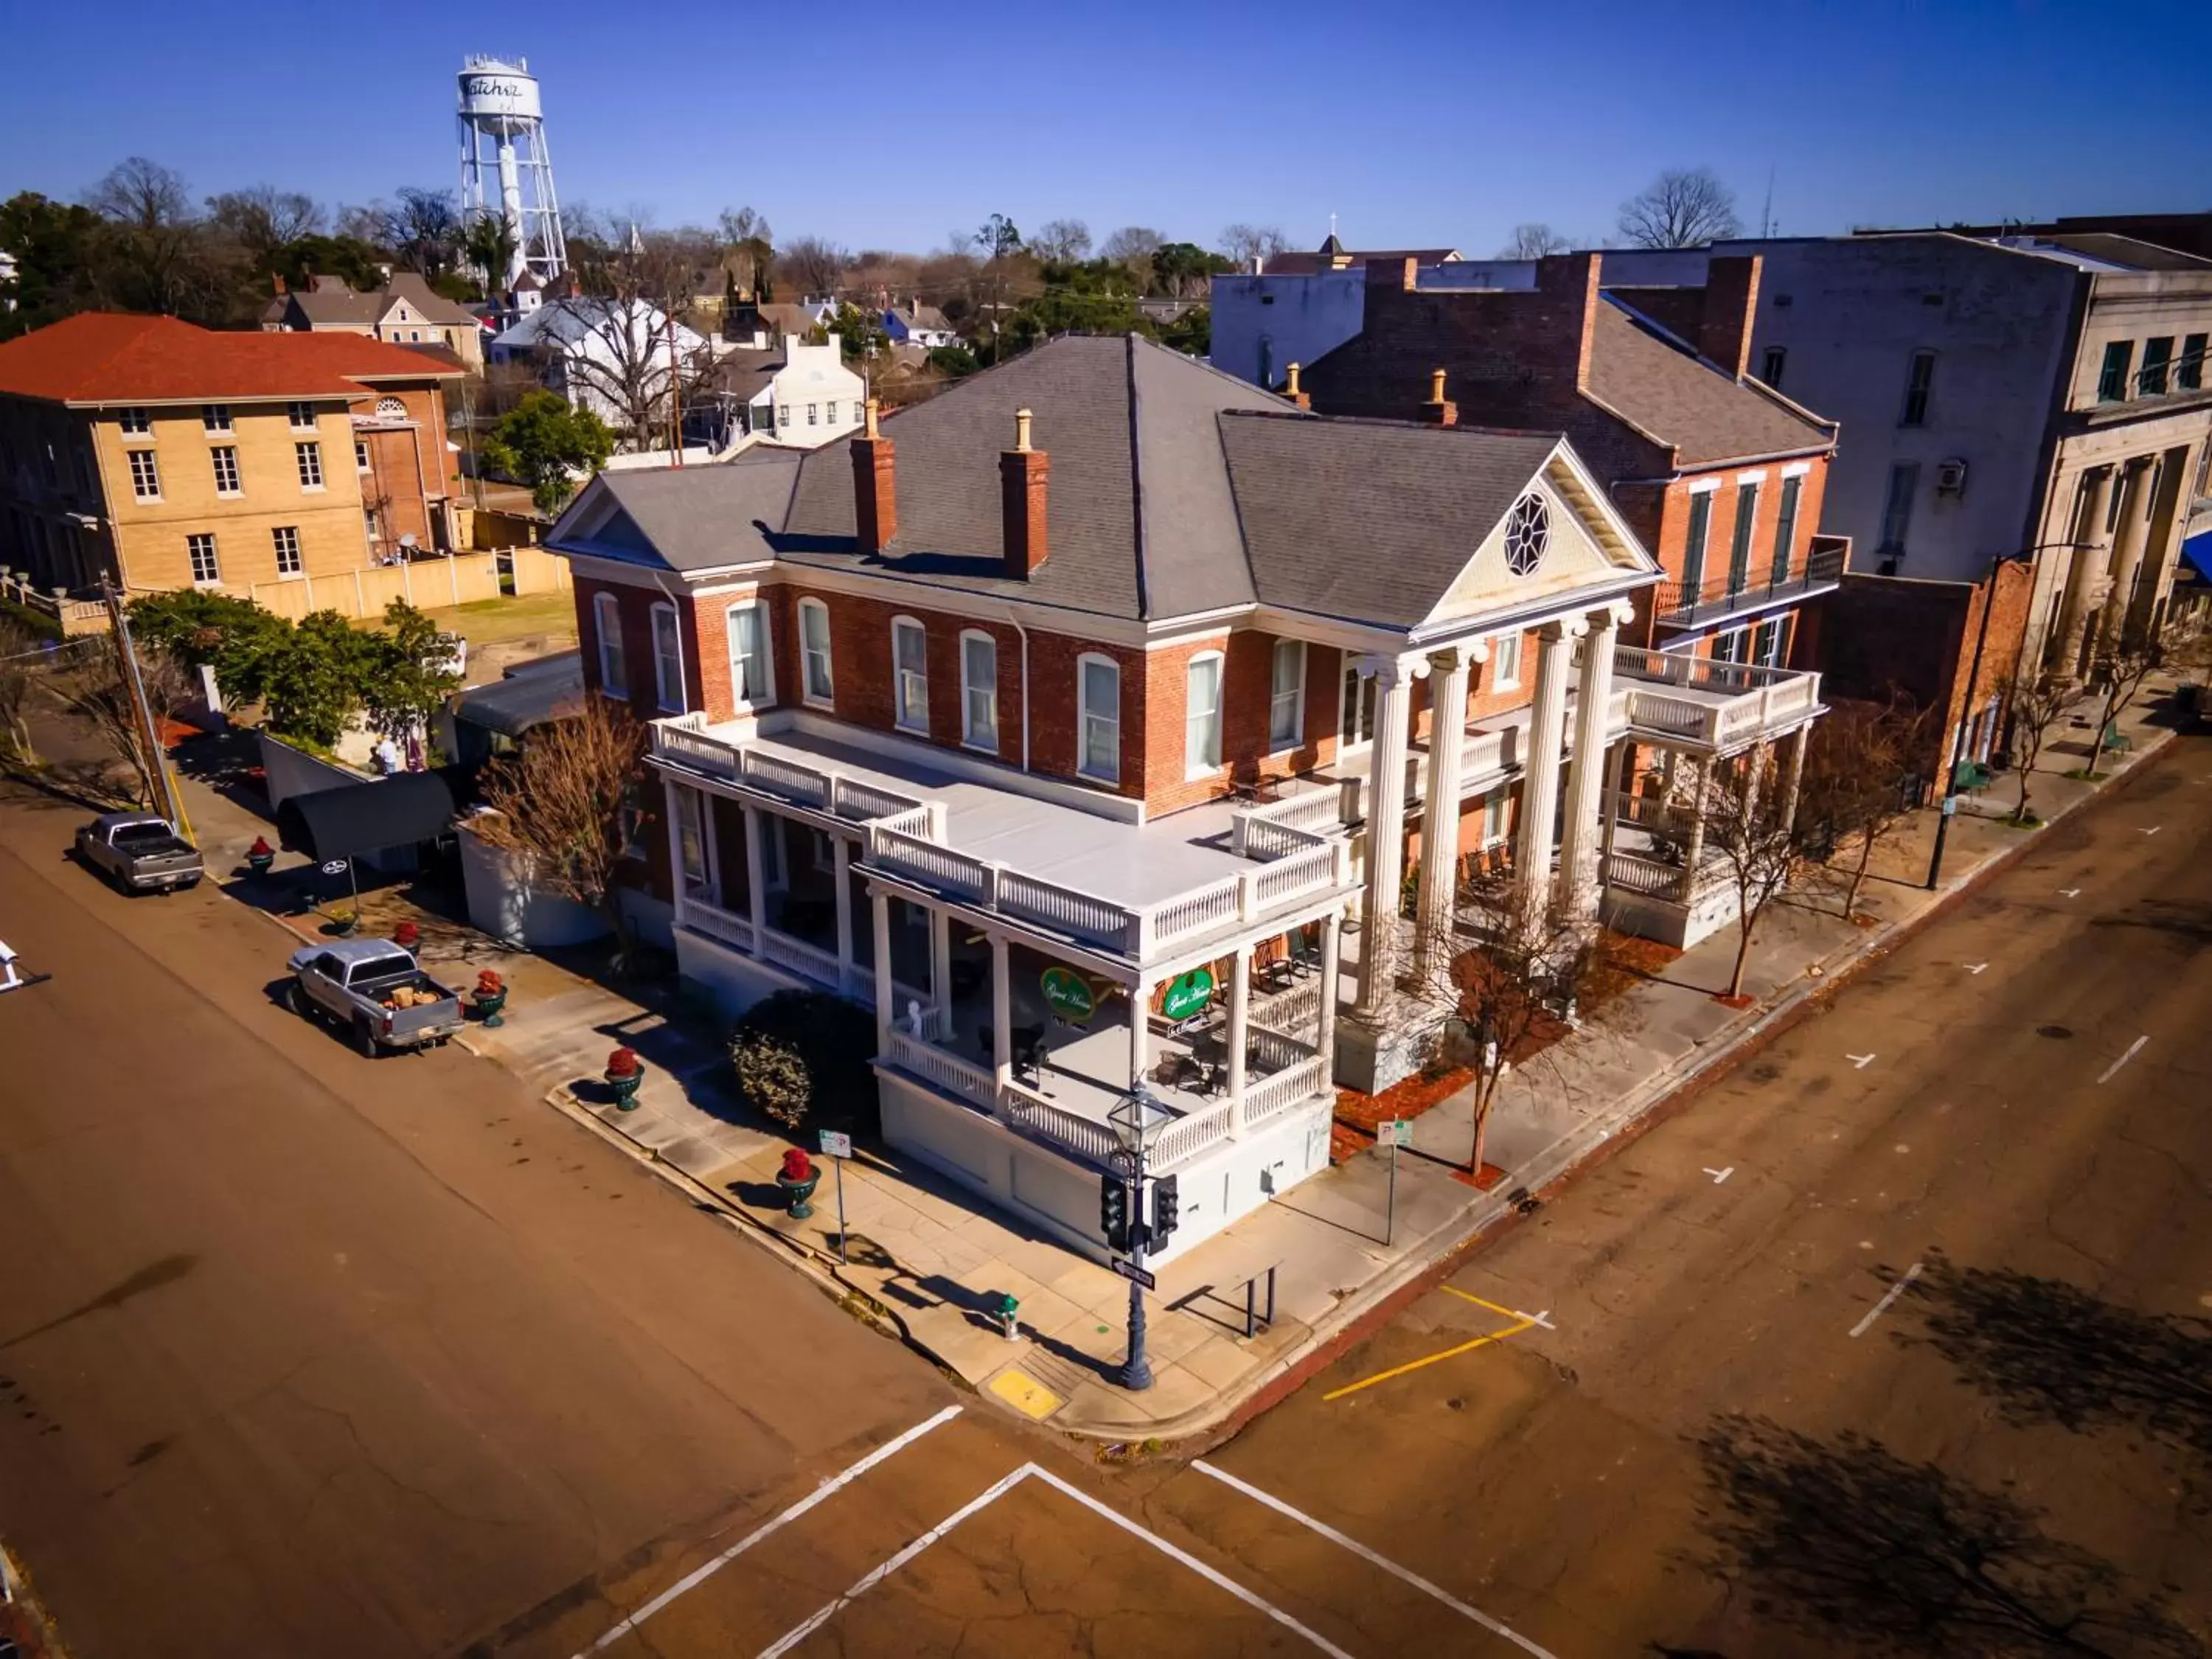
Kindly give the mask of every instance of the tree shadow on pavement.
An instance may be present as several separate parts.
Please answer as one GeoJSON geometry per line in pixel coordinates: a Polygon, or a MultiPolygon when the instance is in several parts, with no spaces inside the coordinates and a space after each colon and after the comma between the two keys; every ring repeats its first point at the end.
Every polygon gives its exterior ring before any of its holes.
{"type": "Polygon", "coordinates": [[[2012,1271],[1962,1267],[1937,1255],[1910,1287],[1925,1334],[1897,1334],[1899,1343],[1930,1346],[1958,1368],[1963,1380],[1997,1399],[2008,1421],[2021,1425],[2056,1424],[2075,1431],[2116,1426],[2149,1435],[2212,1462],[2212,1321],[2140,1313],[2063,1281],[2012,1271]]]}
{"type": "Polygon", "coordinates": [[[2098,916],[2090,924],[2099,928],[2127,927],[2161,933],[2196,950],[2212,945],[2212,904],[2200,900],[2181,900],[2151,897],[2140,900],[2118,913],[2098,916]]]}
{"type": "Polygon", "coordinates": [[[2154,1600],[2130,1600],[2112,1563],[2041,1530],[2041,1514],[2008,1496],[1977,1488],[1932,1465],[1905,1461],[1874,1439],[1849,1431],[1826,1442],[1756,1417],[1719,1417],[1698,1443],[1710,1485],[1699,1516],[1715,1550],[1700,1565],[1723,1581],[1743,1585],[1759,1616],[1820,1639],[1822,1650],[2040,1659],[2046,1656],[2201,1659],[2203,1646],[2154,1600]]]}

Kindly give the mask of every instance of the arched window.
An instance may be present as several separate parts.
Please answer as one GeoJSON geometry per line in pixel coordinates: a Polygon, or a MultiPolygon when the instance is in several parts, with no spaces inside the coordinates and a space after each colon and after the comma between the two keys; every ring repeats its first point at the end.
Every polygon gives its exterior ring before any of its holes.
{"type": "Polygon", "coordinates": [[[1118,781],[1120,769],[1120,666],[1112,658],[1087,653],[1078,660],[1079,722],[1079,772],[1085,777],[1111,784],[1118,781]]]}
{"type": "Polygon", "coordinates": [[[1193,657],[1187,671],[1186,716],[1186,775],[1195,778],[1219,769],[1222,761],[1223,653],[1211,650],[1193,657]]]}
{"type": "Polygon", "coordinates": [[[596,635],[601,690],[610,696],[626,700],[629,695],[619,599],[611,592],[601,592],[593,598],[594,631],[596,635]]]}

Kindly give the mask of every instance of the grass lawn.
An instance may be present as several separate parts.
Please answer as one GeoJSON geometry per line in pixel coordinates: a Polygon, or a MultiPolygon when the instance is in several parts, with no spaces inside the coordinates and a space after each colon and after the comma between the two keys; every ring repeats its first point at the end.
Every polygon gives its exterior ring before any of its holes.
{"type": "MultiPolygon", "coordinates": [[[[574,603],[571,592],[558,590],[518,599],[503,599],[471,602],[458,606],[425,607],[424,613],[441,630],[462,635],[476,647],[515,639],[549,635],[572,645],[576,640],[574,603]]],[[[362,620],[357,625],[370,628],[380,626],[378,620],[362,620]]]]}

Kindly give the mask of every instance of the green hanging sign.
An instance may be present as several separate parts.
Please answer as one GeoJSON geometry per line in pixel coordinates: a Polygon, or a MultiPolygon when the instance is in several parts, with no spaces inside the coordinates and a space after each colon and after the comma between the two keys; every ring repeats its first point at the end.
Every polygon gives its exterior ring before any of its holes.
{"type": "Polygon", "coordinates": [[[1170,982],[1163,1000],[1163,1014],[1170,1020],[1180,1020],[1203,1009],[1211,1000],[1214,986],[1213,978],[1209,969],[1202,967],[1192,970],[1170,982]]]}
{"type": "Polygon", "coordinates": [[[1096,1012],[1096,1000],[1088,984],[1077,972],[1064,967],[1055,966],[1044,970],[1041,981],[1044,999],[1055,1014],[1075,1024],[1086,1024],[1096,1012]]]}

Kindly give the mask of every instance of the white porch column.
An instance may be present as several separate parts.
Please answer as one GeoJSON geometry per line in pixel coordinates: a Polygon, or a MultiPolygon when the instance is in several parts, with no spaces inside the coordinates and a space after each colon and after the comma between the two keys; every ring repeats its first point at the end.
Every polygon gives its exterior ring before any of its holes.
{"type": "Polygon", "coordinates": [[[1379,685],[1366,802],[1367,836],[1365,882],[1357,1012],[1370,1022],[1379,1017],[1392,992],[1403,858],[1403,830],[1411,678],[1405,665],[1391,659],[1369,659],[1360,664],[1362,673],[1371,673],[1379,685]]]}
{"type": "Polygon", "coordinates": [[[1246,1050],[1249,1015],[1249,986],[1255,945],[1249,941],[1237,947],[1228,1006],[1228,1090],[1231,1104],[1231,1134],[1241,1134],[1244,1127],[1244,1097],[1247,1080],[1246,1050]]]}
{"type": "Polygon", "coordinates": [[[1745,757],[1743,784],[1743,819],[1747,823],[1756,821],[1760,796],[1765,783],[1765,770],[1771,757],[1771,744],[1762,740],[1745,757]]]}
{"type": "Polygon", "coordinates": [[[849,875],[851,858],[850,844],[843,835],[832,836],[836,930],[836,949],[839,960],[841,989],[850,987],[854,968],[854,934],[849,875]]]}
{"type": "Polygon", "coordinates": [[[1607,714],[1613,686],[1613,658],[1620,617],[1609,606],[1589,615],[1576,709],[1575,744],[1569,769],[1559,887],[1566,916],[1577,922],[1594,920],[1597,908],[1601,799],[1607,775],[1607,714]]]}
{"type": "Polygon", "coordinates": [[[1448,939],[1456,907],[1456,878],[1464,739],[1470,660],[1486,653],[1456,646],[1430,654],[1431,706],[1428,774],[1414,946],[1415,973],[1426,974],[1439,945],[1449,955],[1448,939]]]}
{"type": "MultiPolygon", "coordinates": [[[[1011,1016],[1010,949],[1006,939],[994,936],[991,939],[993,989],[993,1066],[998,1089],[1003,1091],[1012,1079],[1012,1060],[1011,1016]]],[[[950,1018],[949,1004],[946,1018],[950,1018]]]]}
{"type": "Polygon", "coordinates": [[[1321,922],[1321,986],[1316,1043],[1319,1052],[1325,1057],[1332,1057],[1340,993],[1341,910],[1333,910],[1321,922]]]}
{"type": "Polygon", "coordinates": [[[1799,726],[1789,738],[1790,748],[1784,776],[1781,820],[1785,828],[1794,828],[1810,729],[1809,725],[1799,726]]]}
{"type": "Polygon", "coordinates": [[[1524,768],[1518,839],[1515,860],[1516,881],[1532,902],[1533,921],[1540,921],[1551,889],[1551,860],[1557,812],[1571,632],[1569,623],[1554,621],[1538,630],[1538,649],[1527,762],[1524,768]]]}
{"type": "Polygon", "coordinates": [[[1151,1059],[1148,1020],[1148,1007],[1151,982],[1141,980],[1129,988],[1130,1014],[1130,1085],[1133,1090],[1146,1081],[1151,1059]]]}
{"type": "Polygon", "coordinates": [[[1705,829],[1705,809],[1711,763],[1701,756],[1685,754],[1680,757],[1680,767],[1687,772],[1689,807],[1691,823],[1684,852],[1686,902],[1695,894],[1697,872],[1702,859],[1705,829]]]}
{"type": "Polygon", "coordinates": [[[878,1053],[888,1050],[895,1012],[896,993],[891,957],[889,896],[879,890],[872,894],[876,1011],[878,1053]]]}
{"type": "Polygon", "coordinates": [[[766,889],[760,810],[748,801],[742,804],[747,866],[750,911],[753,954],[764,957],[766,889]]]}
{"type": "Polygon", "coordinates": [[[930,989],[933,1003],[939,1007],[949,1009],[951,1001],[949,933],[949,915],[944,909],[932,906],[928,910],[932,978],[930,989]]]}
{"type": "Polygon", "coordinates": [[[673,780],[664,776],[665,813],[669,834],[672,904],[675,927],[685,927],[685,911],[688,900],[681,842],[680,811],[677,791],[679,787],[673,780]]]}

